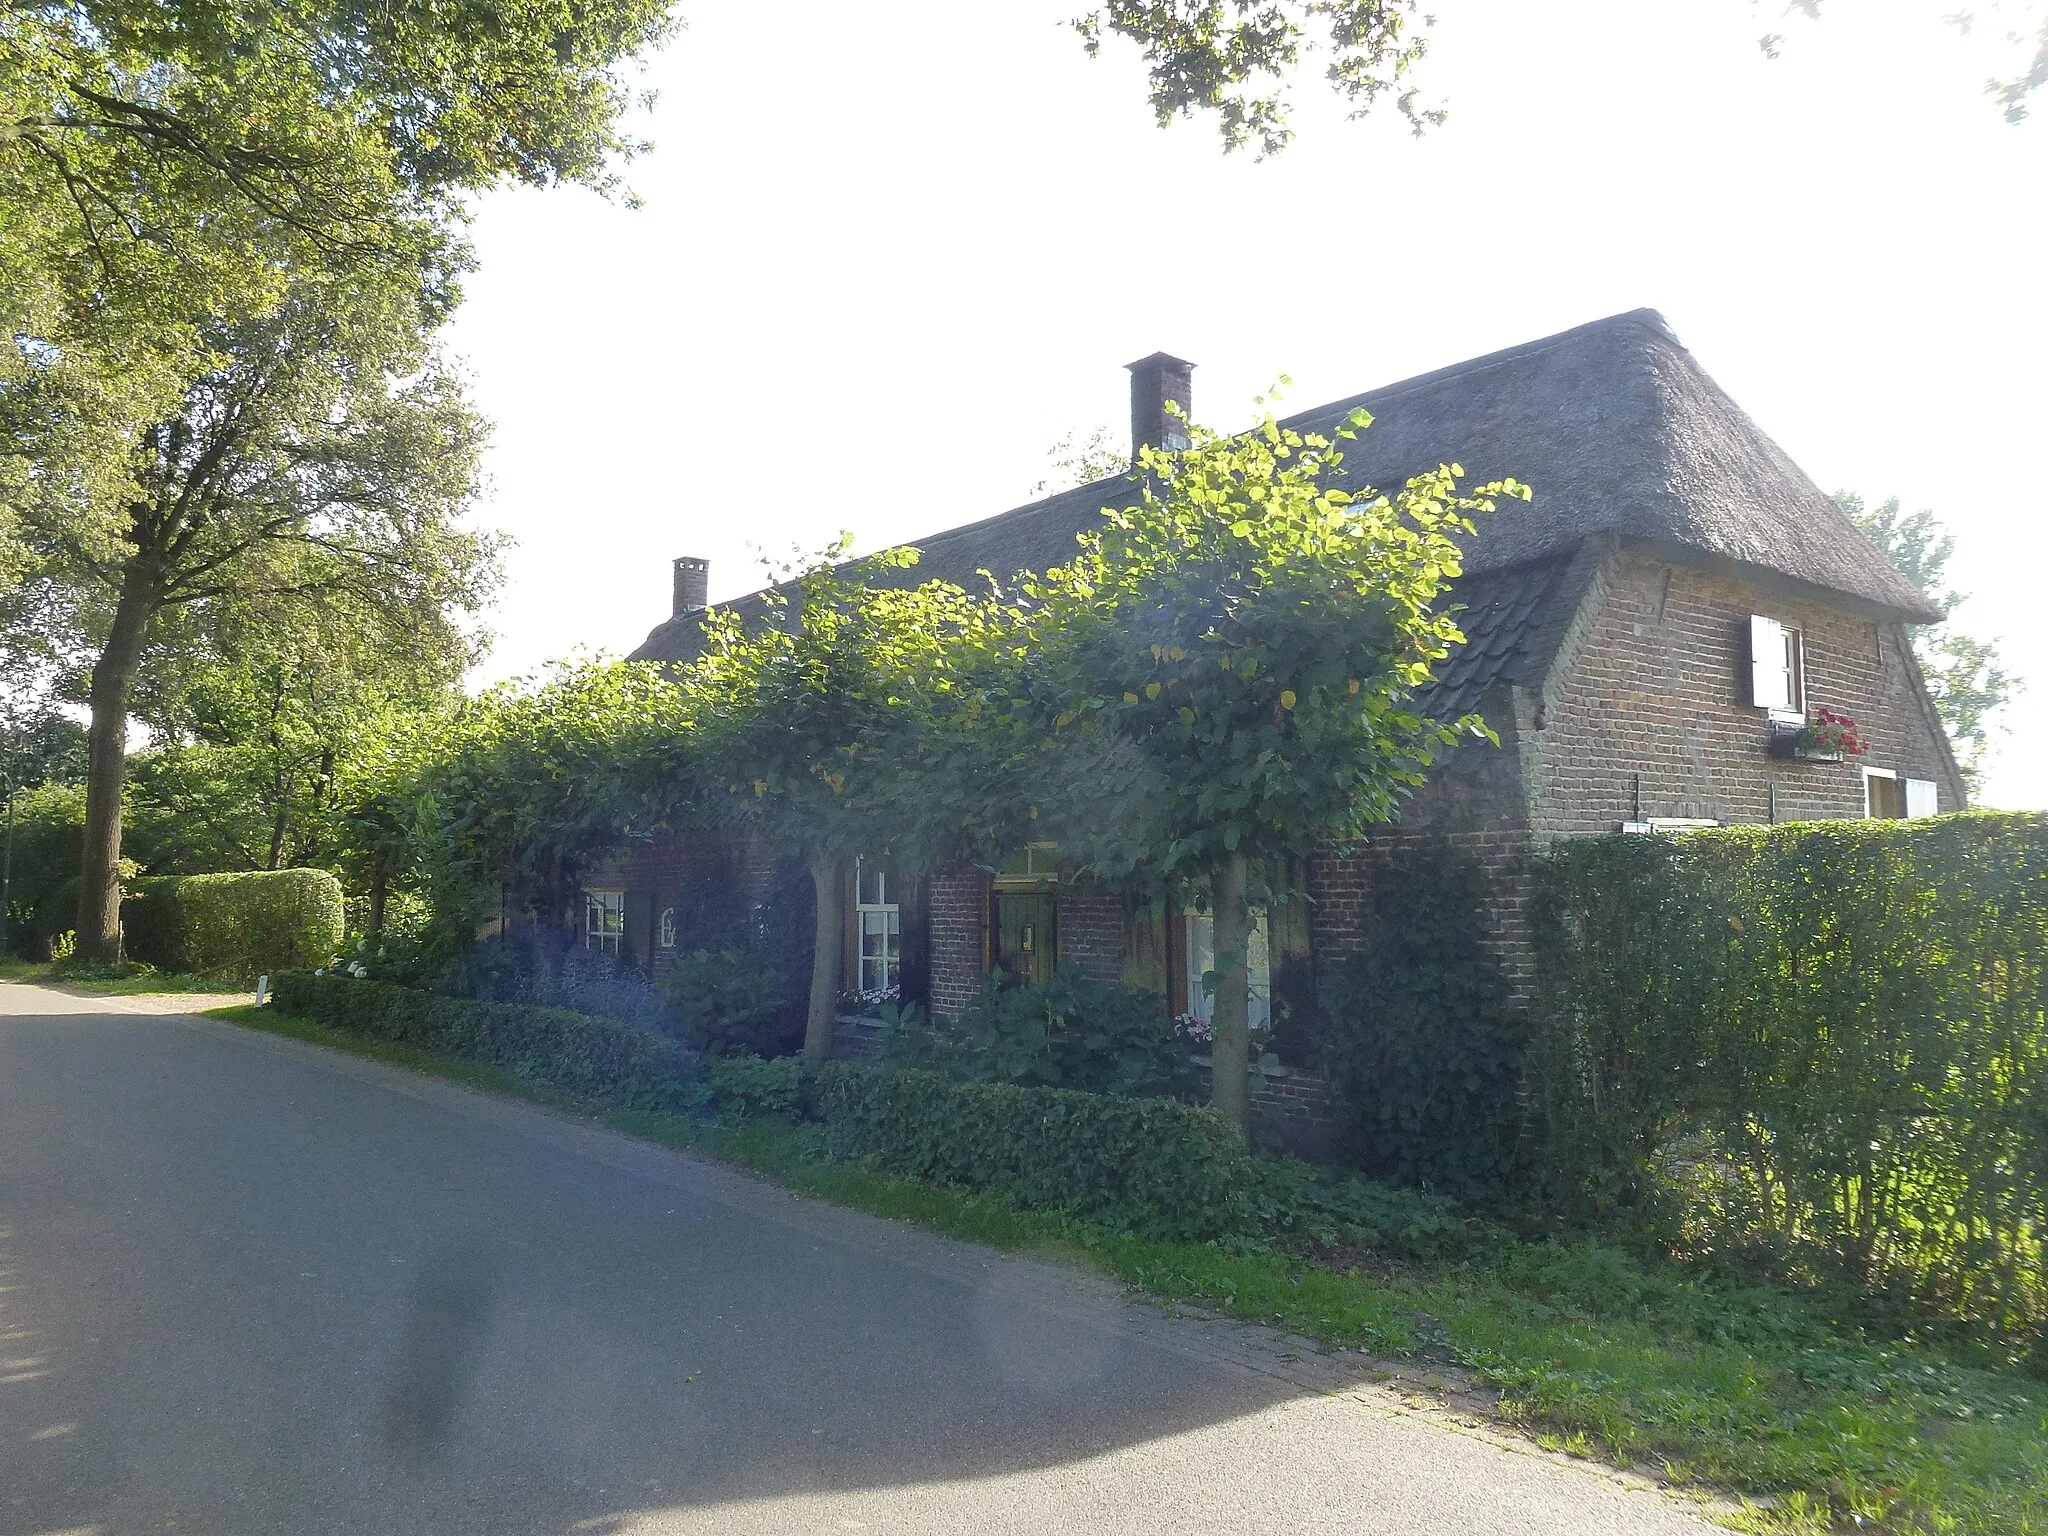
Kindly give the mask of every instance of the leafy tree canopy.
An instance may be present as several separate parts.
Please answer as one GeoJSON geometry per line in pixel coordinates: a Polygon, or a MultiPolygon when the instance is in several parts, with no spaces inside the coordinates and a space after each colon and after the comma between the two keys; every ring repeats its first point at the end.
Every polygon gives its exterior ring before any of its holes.
{"type": "MultiPolygon", "coordinates": [[[[1947,732],[1967,787],[1976,794],[1996,715],[2025,684],[2004,669],[1997,642],[1963,633],[1946,622],[1916,629],[1912,643],[1938,716],[1947,732]]],[[[1897,496],[1873,508],[1856,492],[1838,491],[1835,499],[1882,552],[1938,606],[1950,616],[1967,598],[1947,585],[1946,570],[1956,542],[1930,508],[1906,514],[1897,496]]]]}
{"type": "Polygon", "coordinates": [[[87,761],[87,734],[84,725],[45,703],[42,707],[0,712],[0,790],[49,784],[72,785],[84,780],[87,761]]]}
{"type": "Polygon", "coordinates": [[[452,707],[475,647],[443,614],[411,627],[399,645],[379,626],[358,624],[315,603],[274,615],[260,632],[210,632],[204,625],[180,626],[178,665],[146,668],[133,712],[157,733],[152,746],[131,760],[137,809],[152,813],[155,835],[145,862],[149,873],[194,873],[337,865],[349,845],[345,816],[349,788],[406,717],[452,707]]]}
{"type": "Polygon", "coordinates": [[[891,851],[921,858],[950,830],[940,792],[923,775],[945,772],[945,759],[984,716],[978,669],[1009,630],[1001,604],[940,581],[906,588],[891,577],[917,563],[915,549],[893,550],[841,566],[848,539],[839,542],[763,593],[763,611],[751,620],[736,607],[715,608],[705,618],[705,645],[687,678],[704,732],[707,772],[727,786],[733,814],[744,822],[767,824],[798,848],[832,858],[891,851]]]}
{"type": "Polygon", "coordinates": [[[29,554],[9,537],[23,502],[61,498],[72,518],[118,522],[118,506],[133,495],[131,451],[145,425],[174,411],[190,380],[213,365],[206,328],[213,316],[261,317],[285,301],[287,287],[319,266],[341,276],[369,264],[421,275],[443,313],[470,258],[460,234],[463,195],[499,183],[576,181],[611,191],[618,159],[636,149],[618,130],[630,61],[662,41],[673,25],[661,0],[426,8],[327,1],[198,0],[170,8],[143,0],[33,0],[0,13],[0,319],[0,581],[19,574],[29,554]]]}
{"type": "Polygon", "coordinates": [[[679,686],[651,665],[580,660],[557,666],[549,676],[502,685],[439,715],[422,715],[392,735],[345,793],[352,848],[365,863],[420,863],[446,916],[458,922],[496,903],[501,886],[520,904],[559,921],[584,866],[688,807],[691,792],[691,701],[679,686]]]}
{"type": "Polygon", "coordinates": [[[105,520],[81,515],[63,494],[42,495],[21,506],[21,538],[35,561],[53,631],[91,664],[93,763],[84,875],[81,944],[89,954],[112,944],[124,737],[139,678],[168,717],[180,680],[213,658],[241,663],[262,653],[261,637],[300,633],[375,635],[389,653],[424,658],[462,652],[450,626],[484,601],[495,585],[495,541],[460,527],[474,492],[483,430],[430,344],[434,310],[416,275],[364,268],[343,280],[318,267],[294,276],[281,303],[253,314],[242,309],[208,320],[202,329],[209,366],[188,381],[174,411],[143,430],[129,462],[130,493],[105,520]]]}
{"type": "MultiPolygon", "coordinates": [[[[1338,441],[1278,426],[1269,413],[1255,430],[1232,438],[1192,425],[1186,452],[1143,451],[1146,480],[1134,506],[1108,512],[1074,561],[1026,587],[1040,644],[1032,669],[1053,732],[1114,742],[1107,764],[1120,792],[1097,800],[1076,829],[1098,874],[1200,881],[1233,853],[1273,868],[1390,819],[1436,757],[1459,739],[1486,731],[1477,717],[1442,723],[1420,715],[1411,700],[1462,634],[1438,602],[1463,565],[1454,537],[1501,495],[1527,496],[1512,479],[1460,492],[1458,466],[1439,466],[1390,495],[1345,489],[1338,441]]],[[[1360,409],[1336,433],[1341,442],[1371,424],[1360,409]]]]}
{"type": "Polygon", "coordinates": [[[1255,430],[1229,438],[1192,425],[1186,450],[1143,449],[1144,484],[1134,506],[1105,510],[1106,526],[1083,536],[1077,559],[1024,586],[1036,637],[1029,672],[1050,735],[1069,738],[1091,767],[1094,794],[1064,797],[1062,839],[1095,874],[1169,890],[1188,884],[1207,889],[1214,916],[1213,1102],[1241,1135],[1248,1126],[1248,905],[1260,877],[1274,899],[1290,898],[1286,872],[1328,841],[1345,842],[1392,817],[1438,755],[1466,735],[1492,735],[1476,716],[1445,723],[1421,714],[1413,698],[1463,635],[1438,601],[1463,568],[1457,535],[1500,496],[1529,494],[1512,479],[1460,492],[1460,466],[1439,465],[1389,495],[1346,485],[1340,444],[1371,424],[1362,408],[1348,416],[1333,439],[1280,427],[1268,413],[1255,430]]]}
{"type": "MultiPolygon", "coordinates": [[[[1151,104],[1162,127],[1177,119],[1214,114],[1227,151],[1251,146],[1262,156],[1282,151],[1294,136],[1289,121],[1291,85],[1305,64],[1318,63],[1324,81],[1360,118],[1389,97],[1417,134],[1445,120],[1443,108],[1425,104],[1412,77],[1428,51],[1427,30],[1436,20],[1415,0],[1105,0],[1073,22],[1091,55],[1100,52],[1106,38],[1122,38],[1139,46],[1147,66],[1151,104]]],[[[2016,58],[2016,74],[1986,86],[2009,122],[2024,119],[2033,93],[2048,84],[2048,4],[2041,0],[1994,0],[1986,14],[1946,9],[1931,14],[1965,32],[1975,25],[1997,26],[2016,58]]],[[[1793,0],[1784,8],[1816,19],[1823,14],[1821,0],[1793,0]]],[[[1765,53],[1776,58],[1783,35],[1772,33],[1759,39],[1765,53]]]]}
{"type": "Polygon", "coordinates": [[[891,578],[916,564],[917,551],[903,548],[840,566],[849,539],[840,542],[765,592],[758,616],[725,607],[706,615],[703,650],[686,677],[704,734],[701,747],[707,780],[727,786],[726,813],[809,855],[816,917],[804,1051],[817,1061],[829,1054],[839,986],[838,942],[847,861],[862,854],[927,862],[995,800],[975,750],[987,736],[1013,741],[1001,710],[988,711],[983,687],[1013,628],[1008,608],[942,581],[909,588],[891,578]]]}

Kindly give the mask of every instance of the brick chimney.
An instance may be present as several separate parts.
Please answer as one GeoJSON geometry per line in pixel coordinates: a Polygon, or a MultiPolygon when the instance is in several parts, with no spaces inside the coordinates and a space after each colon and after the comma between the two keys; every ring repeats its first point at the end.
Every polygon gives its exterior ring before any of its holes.
{"type": "Polygon", "coordinates": [[[1191,363],[1161,352],[1126,365],[1131,375],[1131,439],[1134,464],[1141,445],[1178,450],[1187,448],[1186,423],[1191,417],[1191,363]],[[1182,415],[1170,418],[1165,409],[1169,400],[1179,406],[1182,415]]]}
{"type": "Polygon", "coordinates": [[[704,609],[708,604],[708,559],[686,556],[673,560],[673,601],[672,616],[680,616],[686,613],[704,609]]]}

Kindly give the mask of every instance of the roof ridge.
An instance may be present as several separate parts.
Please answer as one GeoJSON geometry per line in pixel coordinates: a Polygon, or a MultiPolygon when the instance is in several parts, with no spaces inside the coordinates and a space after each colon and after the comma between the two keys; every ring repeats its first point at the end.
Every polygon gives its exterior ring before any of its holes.
{"type": "Polygon", "coordinates": [[[1635,324],[1682,351],[1688,351],[1658,309],[1641,307],[1578,325],[1552,335],[1517,344],[1430,371],[1401,379],[1286,417],[1278,424],[1289,426],[1348,409],[1374,399],[1392,399],[1457,378],[1472,376],[1536,356],[1592,333],[1627,324],[1635,324]]]}

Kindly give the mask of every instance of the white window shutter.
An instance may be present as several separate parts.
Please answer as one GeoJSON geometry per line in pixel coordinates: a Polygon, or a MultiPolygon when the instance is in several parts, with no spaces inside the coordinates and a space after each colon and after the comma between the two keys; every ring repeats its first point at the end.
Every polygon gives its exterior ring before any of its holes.
{"type": "Polygon", "coordinates": [[[1786,696],[1785,653],[1782,626],[1767,617],[1752,615],[1750,621],[1750,638],[1752,681],[1752,704],[1759,708],[1789,710],[1793,702],[1786,696]]]}
{"type": "Polygon", "coordinates": [[[1905,780],[1905,814],[1910,818],[1934,815],[1938,813],[1938,795],[1936,782],[1910,778],[1905,780]]]}

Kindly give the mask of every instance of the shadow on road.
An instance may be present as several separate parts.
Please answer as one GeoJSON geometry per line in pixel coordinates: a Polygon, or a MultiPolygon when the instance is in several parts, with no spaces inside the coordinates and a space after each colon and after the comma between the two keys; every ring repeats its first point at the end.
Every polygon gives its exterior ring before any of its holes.
{"type": "Polygon", "coordinates": [[[803,1201],[686,1159],[629,1144],[601,1159],[570,1143],[593,1134],[524,1109],[203,1020],[0,1016],[0,1221],[10,1229],[4,1319],[16,1371],[0,1373],[0,1530],[11,1532],[546,1532],[619,1528],[631,1510],[711,1507],[1023,1474],[1237,1418],[1295,1397],[1300,1389],[1148,1338],[1149,1321],[1092,1281],[803,1201]]]}

